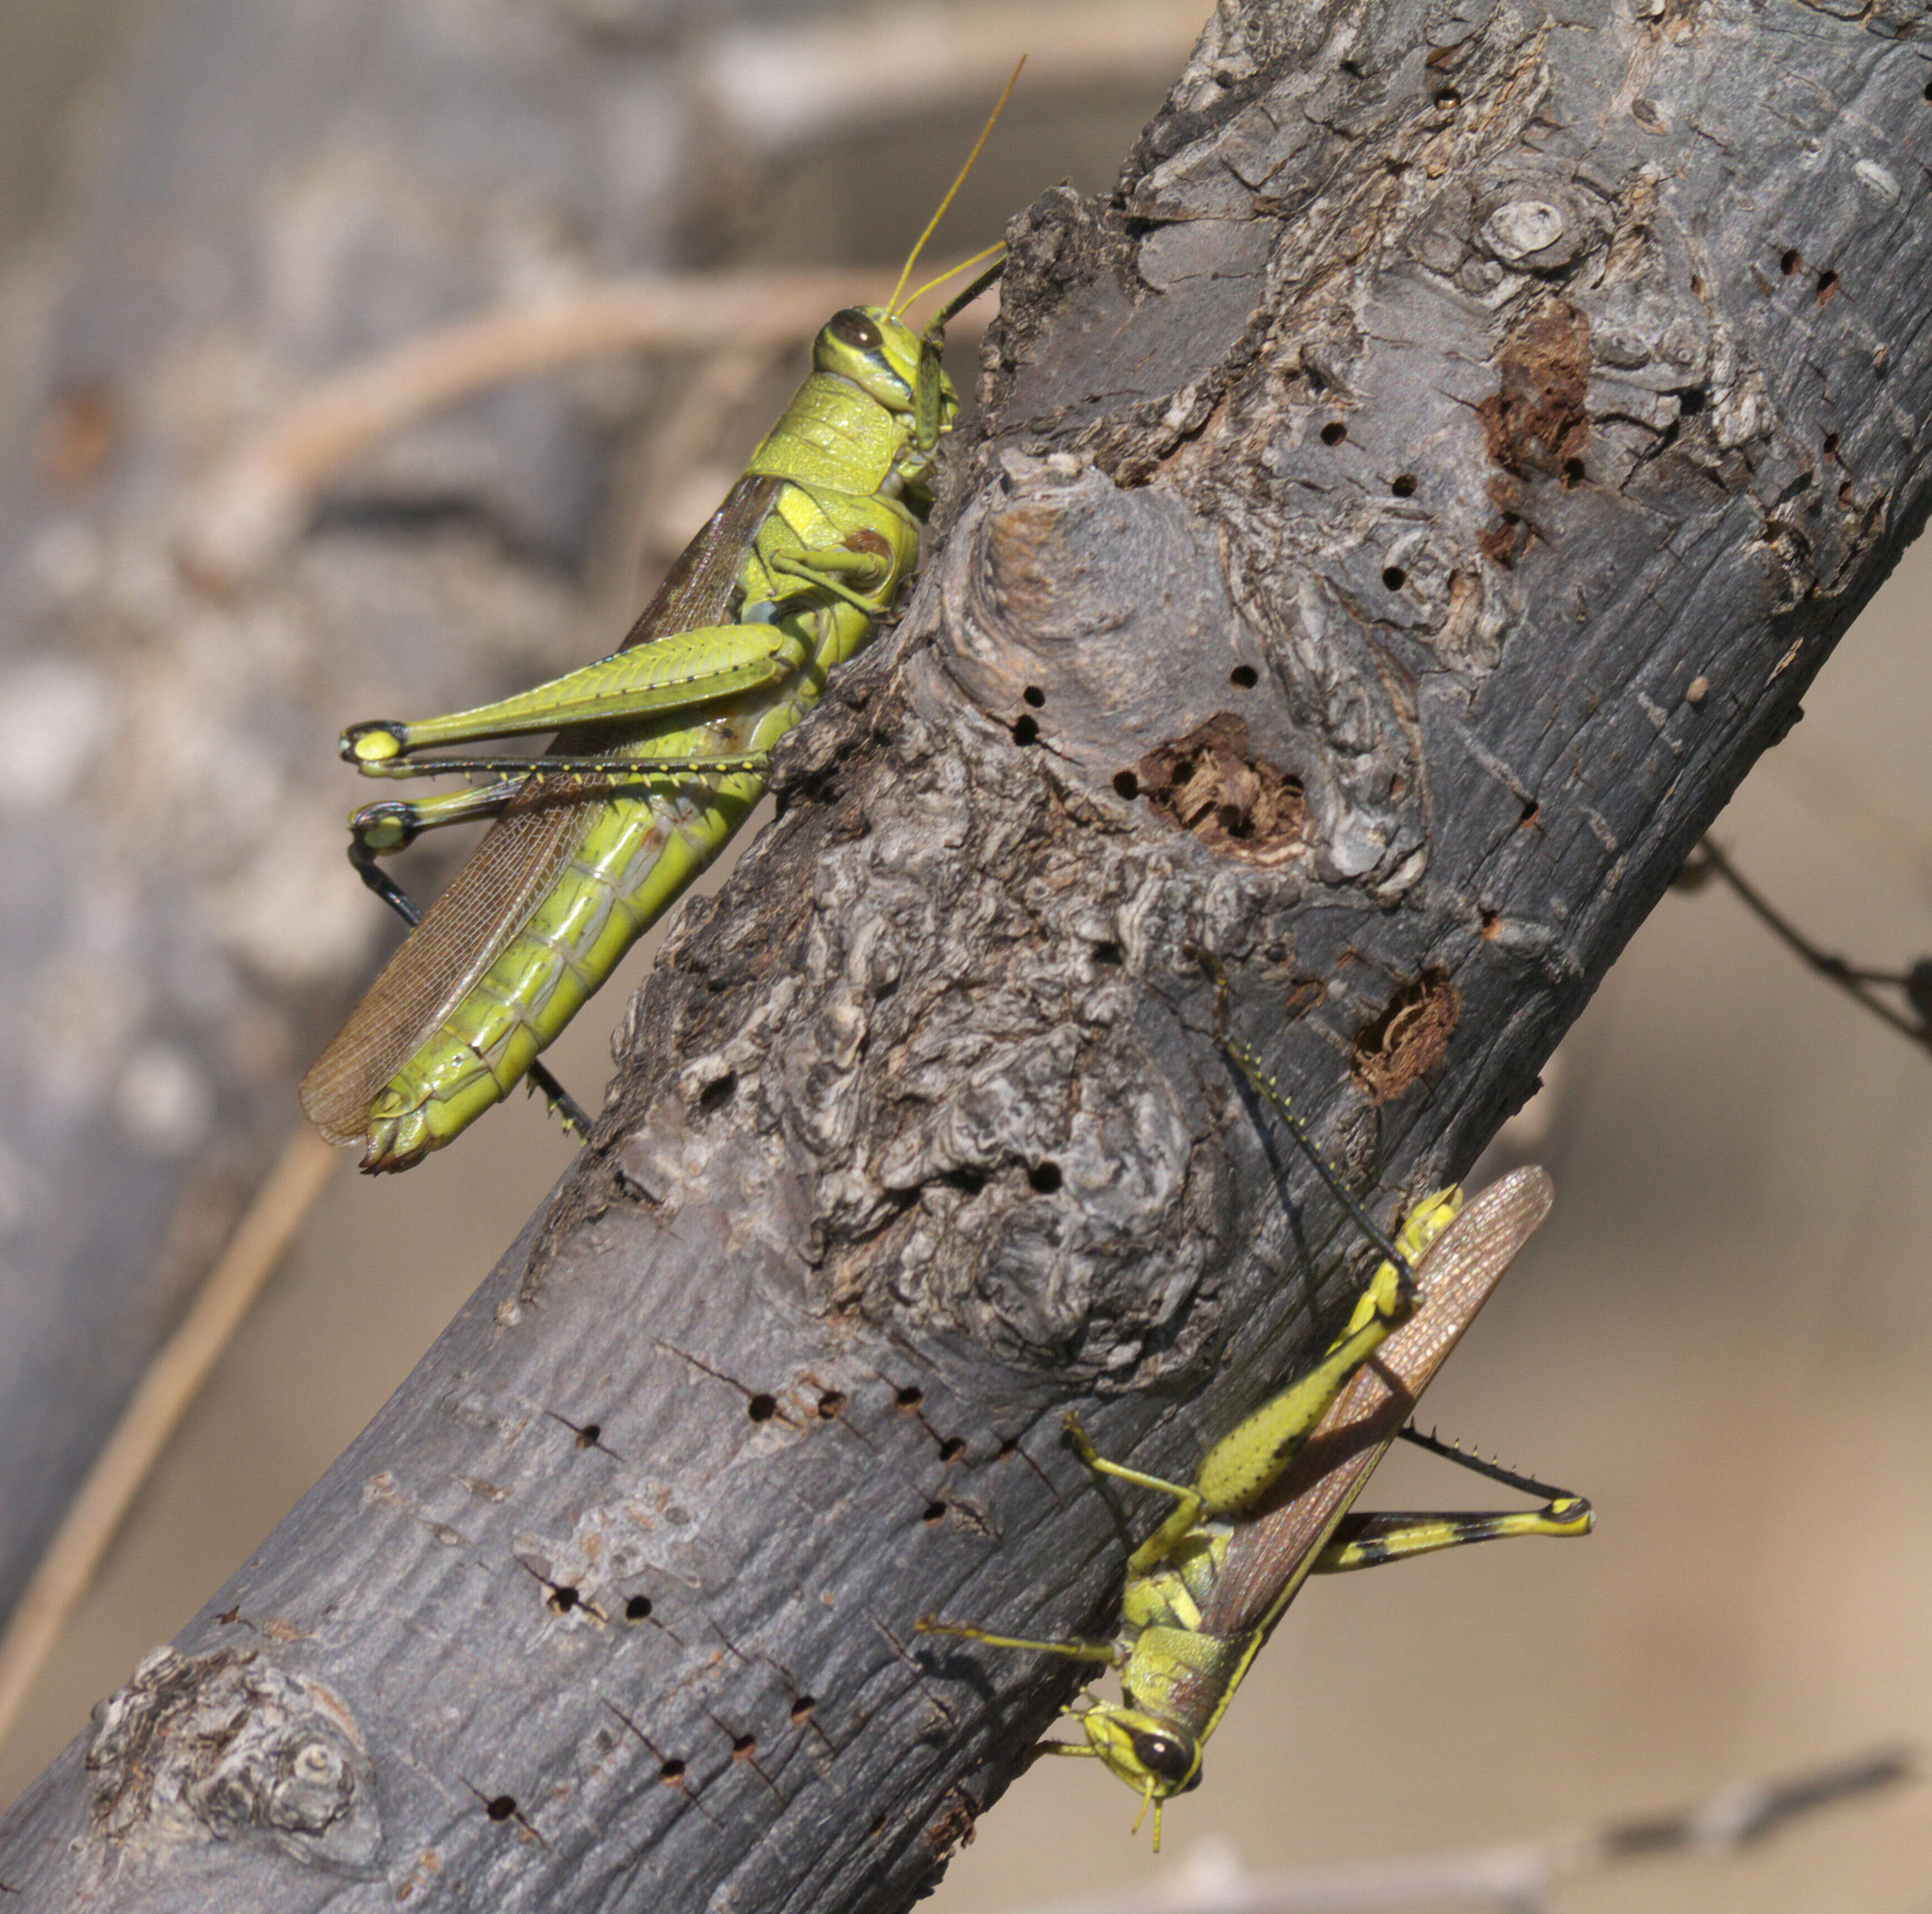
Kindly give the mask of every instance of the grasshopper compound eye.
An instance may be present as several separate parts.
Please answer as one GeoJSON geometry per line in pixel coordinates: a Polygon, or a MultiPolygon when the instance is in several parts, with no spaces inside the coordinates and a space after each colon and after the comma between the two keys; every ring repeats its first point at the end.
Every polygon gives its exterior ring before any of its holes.
{"type": "Polygon", "coordinates": [[[1195,1751],[1190,1743],[1178,1737],[1166,1733],[1135,1731],[1130,1737],[1136,1758],[1144,1769],[1177,1790],[1188,1780],[1195,1762],[1195,1751]]]}
{"type": "Polygon", "coordinates": [[[837,313],[827,322],[827,329],[842,342],[861,350],[874,350],[882,344],[882,335],[878,326],[862,311],[856,308],[846,308],[837,313]]]}

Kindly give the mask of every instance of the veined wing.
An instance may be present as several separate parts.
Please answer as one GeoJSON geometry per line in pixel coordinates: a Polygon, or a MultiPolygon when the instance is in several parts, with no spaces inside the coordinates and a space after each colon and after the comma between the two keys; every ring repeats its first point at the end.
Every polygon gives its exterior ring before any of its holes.
{"type": "MultiPolygon", "coordinates": [[[[332,1143],[355,1143],[364,1136],[369,1106],[518,935],[580,847],[596,816],[592,799],[607,789],[609,780],[549,772],[532,777],[395,954],[302,1083],[300,1101],[308,1117],[332,1143]]],[[[783,481],[749,475],[738,480],[711,519],[686,547],[624,641],[625,650],[675,632],[728,621],[743,557],[783,481]]],[[[621,752],[630,728],[620,723],[571,727],[560,733],[544,755],[604,756],[621,752]]]]}
{"type": "Polygon", "coordinates": [[[1431,1250],[1418,1272],[1424,1298],[1411,1318],[1390,1336],[1343,1390],[1256,1517],[1234,1527],[1222,1572],[1203,1608],[1202,1627],[1220,1636],[1272,1627],[1310,1573],[1318,1554],[1358,1496],[1418,1399],[1531,1235],[1546,1217],[1555,1197],[1552,1182],[1541,1168],[1528,1165],[1513,1172],[1473,1198],[1431,1250]]]}
{"type": "Polygon", "coordinates": [[[657,590],[619,648],[626,650],[671,633],[722,622],[752,538],[783,485],[782,479],[747,474],[738,479],[718,509],[674,560],[657,590]]]}

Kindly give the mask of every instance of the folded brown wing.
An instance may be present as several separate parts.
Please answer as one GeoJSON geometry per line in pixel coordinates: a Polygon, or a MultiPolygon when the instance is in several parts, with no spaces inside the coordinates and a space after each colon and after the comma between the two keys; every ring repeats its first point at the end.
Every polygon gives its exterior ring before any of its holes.
{"type": "MultiPolygon", "coordinates": [[[[394,956],[304,1080],[299,1096],[304,1113],[330,1143],[358,1143],[365,1133],[368,1107],[522,930],[583,843],[595,817],[594,799],[608,788],[608,780],[554,772],[532,777],[394,956]]],[[[685,548],[625,640],[623,649],[729,618],[745,551],[783,482],[749,476],[739,480],[716,513],[685,548]]],[[[623,750],[630,728],[620,723],[572,727],[560,733],[544,755],[604,755],[623,750]]]]}
{"type": "Polygon", "coordinates": [[[1413,1317],[1391,1335],[1344,1390],[1256,1518],[1234,1527],[1222,1568],[1203,1611],[1204,1631],[1224,1636],[1274,1625],[1311,1570],[1318,1552],[1351,1506],[1423,1393],[1531,1235],[1548,1214],[1555,1191],[1542,1169],[1530,1165],[1513,1172],[1473,1198],[1425,1257],[1418,1273],[1424,1298],[1413,1317]]]}

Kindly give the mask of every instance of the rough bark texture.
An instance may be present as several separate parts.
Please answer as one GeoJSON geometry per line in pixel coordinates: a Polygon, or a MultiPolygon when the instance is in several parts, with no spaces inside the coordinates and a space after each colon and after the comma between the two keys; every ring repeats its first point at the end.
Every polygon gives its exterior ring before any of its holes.
{"type": "Polygon", "coordinates": [[[0,1861],[20,1909],[903,1909],[929,1881],[1072,1686],[1068,1670],[914,1635],[928,1609],[1050,1636],[1105,1625],[1123,1556],[1110,1506],[1060,1444],[1060,1412],[1079,1408],[1103,1450],[1173,1474],[1285,1372],[1360,1269],[1303,1170],[1234,1091],[1191,944],[1234,971],[1240,1017],[1381,1209],[1466,1169],[1754,758],[1792,721],[1808,678],[1923,518],[1932,370],[1931,69],[1910,35],[1924,7],[1699,5],[1228,3],[1106,205],[1052,194],[1021,220],[987,386],[992,430],[958,474],[957,515],[892,647],[854,674],[788,755],[788,810],[714,908],[691,910],[627,1025],[626,1068],[594,1147],[372,1427],[178,1642],[145,1667],[17,1808],[0,1861]]]}
{"type": "MultiPolygon", "coordinates": [[[[336,492],[327,524],[287,564],[237,593],[179,563],[182,523],[208,466],[320,377],[438,321],[585,275],[666,263],[689,147],[683,9],[667,0],[571,0],[445,8],[373,0],[168,0],[123,79],[30,362],[0,479],[0,705],[10,742],[0,789],[0,996],[8,1007],[0,1078],[0,1618],[9,1609],[128,1394],[295,1121],[291,1086],[364,981],[385,931],[341,858],[344,791],[332,734],[346,713],[460,708],[590,655],[576,578],[596,536],[609,444],[638,396],[622,379],[526,380],[400,438],[336,492]]],[[[711,6],[708,23],[772,5],[711,6]]]]}

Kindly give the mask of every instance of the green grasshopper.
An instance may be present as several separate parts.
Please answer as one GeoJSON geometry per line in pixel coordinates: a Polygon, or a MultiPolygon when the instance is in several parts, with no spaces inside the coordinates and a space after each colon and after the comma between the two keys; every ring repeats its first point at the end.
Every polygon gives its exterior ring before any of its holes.
{"type": "Polygon", "coordinates": [[[1172,1498],[1172,1511],[1129,1558],[1118,1634],[1112,1642],[1028,1640],[923,1617],[918,1630],[1110,1666],[1119,1670],[1123,1700],[1068,1708],[1084,1729],[1085,1744],[1046,1742],[1045,1753],[1098,1758],[1154,1807],[1156,1851],[1164,1801],[1199,1784],[1204,1747],[1252,1661],[1310,1573],[1345,1571],[1508,1536],[1581,1536],[1594,1523],[1588,1502],[1420,1435],[1405,1426],[1418,1399],[1550,1206],[1554,1190],[1541,1169],[1519,1169],[1462,1206],[1460,1191],[1448,1188],[1424,1200],[1390,1243],[1347,1194],[1250,1051],[1222,1037],[1250,1083],[1286,1118],[1298,1140],[1385,1257],[1322,1359],[1209,1450],[1192,1485],[1172,1483],[1101,1457],[1070,1413],[1066,1424],[1076,1451],[1094,1472],[1172,1498]],[[1351,1513],[1369,1477],[1398,1435],[1545,1501],[1543,1509],[1510,1514],[1351,1513]]]}
{"type": "Polygon", "coordinates": [[[711,521],[684,551],[618,652],[518,696],[429,721],[361,723],[343,734],[343,756],[371,777],[490,774],[496,781],[440,798],[370,804],[351,818],[350,858],[365,882],[414,928],[302,1085],[303,1110],[330,1143],[360,1145],[364,1171],[400,1170],[448,1143],[526,1076],[580,1135],[590,1122],[537,1059],[631,947],[716,855],[760,799],[770,750],[818,702],[830,672],[866,646],[917,563],[934,451],[958,416],[958,398],[940,364],[945,324],[998,276],[997,262],[916,332],[902,314],[914,302],[985,254],[900,299],[920,252],[967,176],[1018,74],[1017,68],[972,153],[908,257],[891,302],[837,312],[816,336],[811,373],[711,521]],[[488,817],[496,820],[475,853],[425,915],[376,864],[431,828],[488,817]],[[546,730],[560,734],[536,758],[418,757],[416,754],[546,730]]]}

